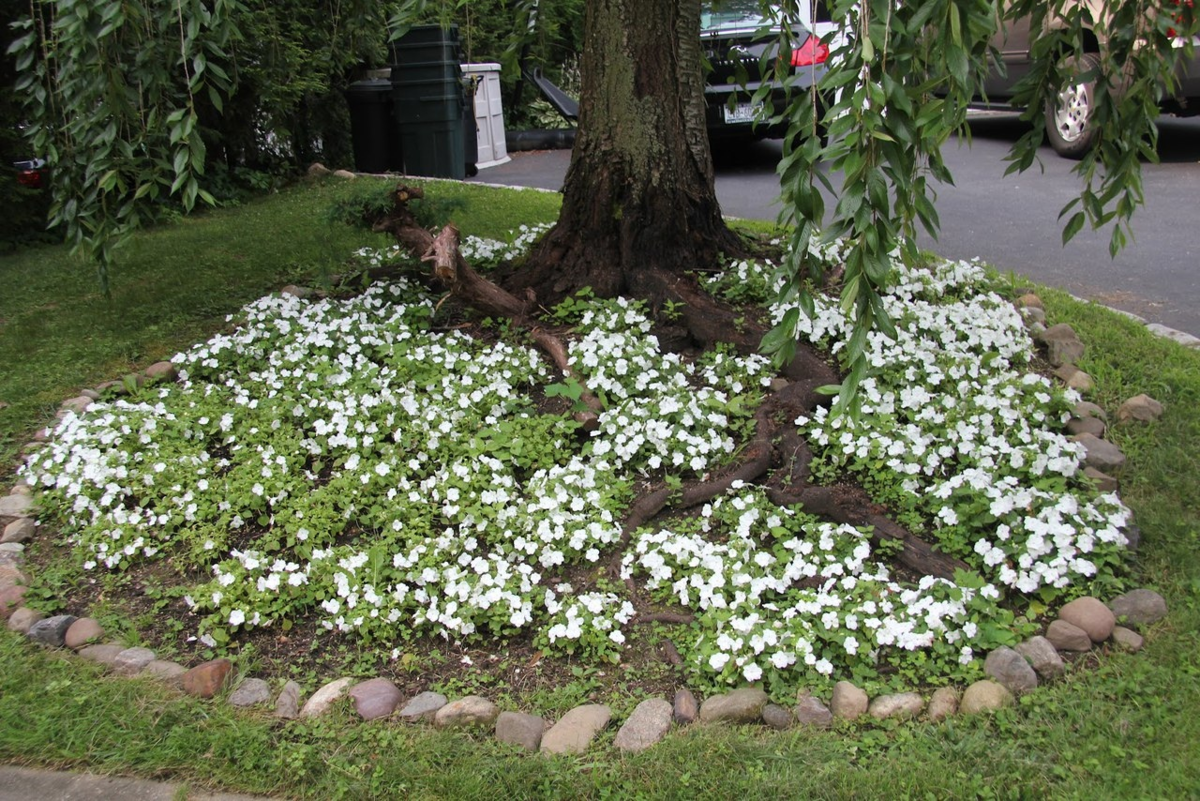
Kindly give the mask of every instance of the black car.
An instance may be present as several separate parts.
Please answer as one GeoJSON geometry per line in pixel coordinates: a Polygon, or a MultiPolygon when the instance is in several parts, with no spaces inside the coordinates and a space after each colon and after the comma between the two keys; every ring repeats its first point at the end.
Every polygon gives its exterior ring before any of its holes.
{"type": "Polygon", "coordinates": [[[764,84],[763,56],[779,51],[779,28],[763,17],[758,0],[725,0],[721,2],[705,2],[702,7],[701,24],[701,43],[709,68],[706,78],[706,121],[710,139],[737,137],[780,138],[786,135],[786,123],[771,124],[769,120],[784,110],[789,103],[789,92],[806,91],[824,75],[830,48],[799,23],[792,28],[790,60],[794,75],[789,88],[777,81],[769,81],[771,88],[768,102],[755,102],[755,95],[764,84]]]}

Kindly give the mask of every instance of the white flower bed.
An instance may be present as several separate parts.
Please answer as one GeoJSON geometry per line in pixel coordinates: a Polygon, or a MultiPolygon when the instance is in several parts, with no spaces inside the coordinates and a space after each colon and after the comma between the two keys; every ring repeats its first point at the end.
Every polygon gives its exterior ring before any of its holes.
{"type": "MultiPolygon", "coordinates": [[[[541,413],[532,398],[561,380],[532,348],[503,342],[488,346],[460,332],[433,330],[434,300],[402,281],[344,301],[267,297],[242,310],[238,328],[175,357],[181,380],[135,400],[100,403],[63,419],[49,445],[25,468],[90,570],[120,570],[163,555],[198,580],[187,593],[201,638],[219,646],[239,631],[316,615],[323,627],[392,649],[396,642],[424,632],[458,640],[527,631],[546,649],[619,659],[634,612],[619,583],[572,587],[565,579],[601,575],[621,535],[621,521],[639,479],[683,481],[710,473],[733,455],[770,375],[766,359],[711,352],[693,364],[660,351],[641,306],[624,300],[576,303],[570,362],[606,406],[596,431],[584,437],[568,415],[541,413]]],[[[854,475],[908,525],[973,566],[978,573],[908,585],[893,576],[865,532],[772,506],[754,487],[741,486],[706,506],[699,516],[636,531],[621,568],[664,602],[695,611],[695,642],[675,641],[698,669],[718,681],[768,680],[791,684],[844,671],[864,677],[885,666],[950,675],[971,671],[975,653],[1012,639],[1013,614],[1000,605],[1021,593],[1056,592],[1081,579],[1107,580],[1118,564],[1127,512],[1117,499],[1088,491],[1078,477],[1080,450],[1056,431],[1073,397],[1026,372],[1031,345],[1010,305],[987,291],[980,267],[956,262],[925,271],[903,270],[887,304],[901,334],[897,342],[871,336],[873,374],[863,383],[863,413],[857,421],[819,412],[796,422],[816,450],[818,476],[854,475]]],[[[818,301],[816,315],[797,329],[836,353],[844,346],[849,325],[834,305],[818,301]]],[[[775,285],[766,267],[740,262],[712,285],[762,295],[775,285]]],[[[515,245],[471,241],[472,253],[511,256],[537,233],[523,232],[515,245]]],[[[358,253],[368,263],[391,254],[358,253]]]]}

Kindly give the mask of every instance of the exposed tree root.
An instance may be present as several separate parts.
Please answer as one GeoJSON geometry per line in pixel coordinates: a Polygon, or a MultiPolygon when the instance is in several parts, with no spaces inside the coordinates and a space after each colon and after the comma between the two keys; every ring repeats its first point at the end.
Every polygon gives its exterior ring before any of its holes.
{"type": "MultiPolygon", "coordinates": [[[[949,579],[966,564],[936,550],[890,518],[860,488],[815,486],[810,483],[811,450],[795,430],[794,421],[827,400],[818,391],[819,386],[839,383],[837,372],[812,349],[801,348],[784,373],[794,381],[770,396],[755,415],[755,435],[740,451],[735,461],[716,476],[699,479],[678,490],[660,486],[644,493],[633,502],[623,523],[622,543],[627,546],[634,531],[667,509],[682,511],[725,493],[738,482],[761,482],[771,473],[766,496],[780,506],[799,505],[807,512],[844,524],[871,528],[874,542],[899,541],[898,561],[915,572],[949,579]]],[[[423,190],[399,185],[394,193],[394,208],[374,229],[391,233],[409,252],[432,265],[433,276],[462,303],[489,316],[503,317],[528,330],[534,341],[564,374],[585,385],[570,367],[562,340],[531,317],[539,299],[527,282],[520,298],[472,270],[459,253],[457,228],[448,225],[436,237],[419,226],[407,206],[408,200],[423,197],[423,190]]],[[[691,277],[653,269],[622,276],[630,292],[657,307],[668,301],[680,307],[684,326],[698,345],[729,343],[743,353],[757,352],[766,328],[760,321],[746,318],[710,296],[691,277]]],[[[691,622],[692,616],[669,613],[642,613],[638,622],[691,622]]],[[[602,406],[586,388],[581,399],[589,408],[581,422],[594,425],[602,406]]],[[[616,554],[608,570],[619,575],[622,553],[616,554]]]]}

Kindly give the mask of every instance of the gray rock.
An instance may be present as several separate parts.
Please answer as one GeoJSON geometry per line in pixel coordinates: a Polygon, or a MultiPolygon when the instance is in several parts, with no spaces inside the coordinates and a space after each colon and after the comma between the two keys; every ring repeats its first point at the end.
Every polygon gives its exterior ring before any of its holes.
{"type": "Polygon", "coordinates": [[[942,687],[934,692],[927,707],[926,716],[930,722],[939,723],[956,714],[959,704],[959,697],[957,691],[951,687],[942,687]]]}
{"type": "Polygon", "coordinates": [[[86,388],[80,391],[80,395],[90,398],[94,401],[99,400],[101,396],[99,392],[94,389],[86,388]]]}
{"type": "Polygon", "coordinates": [[[1115,643],[1122,649],[1129,652],[1135,653],[1141,650],[1144,644],[1144,638],[1136,632],[1123,626],[1115,626],[1112,635],[1112,637],[1115,643]]]}
{"type": "Polygon", "coordinates": [[[1046,315],[1044,310],[1036,307],[1029,307],[1021,309],[1021,314],[1027,326],[1034,325],[1040,325],[1044,327],[1046,320],[1046,315]]]}
{"type": "Polygon", "coordinates": [[[868,714],[872,717],[879,720],[891,718],[898,718],[909,719],[918,716],[924,709],[924,701],[920,694],[913,692],[902,693],[880,696],[871,701],[868,708],[868,714]]]}
{"type": "Polygon", "coordinates": [[[271,700],[272,694],[269,683],[261,678],[247,678],[242,680],[235,690],[231,693],[228,700],[231,705],[244,708],[267,703],[271,700]]]}
{"type": "Polygon", "coordinates": [[[18,543],[0,543],[0,557],[12,558],[15,557],[24,558],[25,545],[18,543]]]}
{"type": "Polygon", "coordinates": [[[337,700],[344,696],[349,687],[353,684],[354,680],[348,676],[327,683],[319,689],[307,700],[299,712],[299,717],[303,719],[315,717],[326,713],[337,700]]]}
{"type": "Polygon", "coordinates": [[[171,361],[161,361],[153,364],[146,368],[144,375],[152,381],[174,381],[177,377],[177,368],[171,361]]]}
{"type": "Polygon", "coordinates": [[[142,670],[140,675],[152,677],[170,685],[182,686],[183,677],[189,671],[186,667],[174,661],[155,659],[146,664],[142,670]]]}
{"type": "Polygon", "coordinates": [[[314,162],[306,171],[309,177],[322,177],[330,175],[331,171],[322,164],[318,162],[314,162]]]}
{"type": "Polygon", "coordinates": [[[298,717],[302,692],[301,688],[295,681],[287,681],[276,700],[274,716],[283,719],[294,719],[298,717]]]}
{"type": "Polygon", "coordinates": [[[614,746],[625,753],[638,753],[660,742],[669,730],[672,722],[673,708],[671,703],[662,699],[646,699],[640,703],[619,730],[614,741],[614,746]]]}
{"type": "Polygon", "coordinates": [[[1065,382],[1066,387],[1081,393],[1087,393],[1092,391],[1095,386],[1094,380],[1090,375],[1083,371],[1077,369],[1065,382]]]}
{"type": "Polygon", "coordinates": [[[11,630],[25,635],[33,625],[38,622],[45,619],[44,613],[27,607],[21,607],[12,613],[7,622],[7,627],[11,630]]]}
{"type": "Polygon", "coordinates": [[[764,723],[771,728],[777,730],[785,730],[791,727],[794,723],[794,719],[791,712],[787,709],[774,703],[768,703],[762,708],[761,717],[764,723]]]}
{"type": "Polygon", "coordinates": [[[432,720],[437,711],[446,705],[448,700],[443,694],[427,691],[416,696],[403,707],[398,714],[399,719],[408,722],[424,721],[432,720]]]}
{"type": "Polygon", "coordinates": [[[680,725],[687,725],[696,721],[699,714],[699,709],[697,701],[693,693],[685,688],[680,688],[675,694],[673,701],[673,716],[674,722],[680,725]]]}
{"type": "Polygon", "coordinates": [[[141,647],[123,649],[114,659],[112,665],[114,672],[120,675],[135,675],[143,671],[148,664],[156,659],[155,653],[149,649],[141,647]]]}
{"type": "Polygon", "coordinates": [[[496,720],[495,731],[496,739],[501,742],[518,745],[528,751],[538,751],[546,726],[545,721],[539,717],[523,713],[508,711],[504,711],[499,714],[496,720]]]}
{"type": "Polygon", "coordinates": [[[1139,625],[1150,625],[1162,619],[1167,613],[1167,606],[1164,598],[1158,593],[1148,589],[1136,589],[1116,597],[1110,602],[1109,607],[1115,617],[1128,624],[1139,625]]]}
{"type": "Polygon", "coordinates": [[[1004,686],[989,680],[981,680],[972,684],[964,691],[962,699],[959,705],[959,712],[963,714],[975,714],[997,710],[1015,704],[1015,698],[1004,686]]]}
{"type": "Polygon", "coordinates": [[[1071,377],[1081,370],[1073,364],[1065,364],[1058,367],[1054,370],[1054,376],[1065,383],[1069,381],[1071,377]]]}
{"type": "Polygon", "coordinates": [[[1084,475],[1091,480],[1098,491],[1106,493],[1119,491],[1119,483],[1118,479],[1092,467],[1086,467],[1084,470],[1084,475]]]}
{"type": "Polygon", "coordinates": [[[394,712],[399,705],[402,697],[401,693],[394,683],[384,678],[380,677],[359,683],[349,690],[349,695],[353,699],[357,713],[365,720],[372,720],[390,715],[394,712]]]}
{"type": "Polygon", "coordinates": [[[1150,422],[1158,420],[1164,414],[1164,407],[1160,402],[1144,394],[1140,394],[1125,401],[1119,408],[1117,412],[1117,419],[1122,422],[1150,422]]]}
{"type": "Polygon", "coordinates": [[[124,652],[127,648],[123,645],[108,643],[110,644],[91,645],[83,647],[77,652],[80,657],[109,666],[113,666],[118,655],[124,652]]]}
{"type": "Polygon", "coordinates": [[[28,582],[28,577],[18,568],[14,565],[10,564],[4,564],[0,566],[0,589],[4,589],[27,586],[28,582]]]}
{"type": "Polygon", "coordinates": [[[1093,597],[1088,596],[1076,599],[1063,606],[1058,615],[1060,619],[1072,624],[1085,631],[1093,642],[1101,642],[1109,638],[1116,623],[1116,618],[1110,609],[1101,601],[1093,597]]]}
{"type": "Polygon", "coordinates": [[[855,720],[868,712],[869,700],[866,693],[848,681],[838,681],[834,687],[830,707],[833,717],[840,720],[855,720]]]}
{"type": "Polygon", "coordinates": [[[1094,417],[1089,417],[1085,418],[1071,418],[1068,422],[1066,428],[1068,432],[1073,435],[1077,435],[1087,433],[1099,438],[1103,437],[1107,429],[1106,423],[1101,419],[1094,417]]]}
{"type": "Polygon", "coordinates": [[[499,713],[498,707],[491,701],[479,696],[468,696],[448,703],[434,714],[433,722],[436,727],[442,728],[492,727],[499,713]]]}
{"type": "Polygon", "coordinates": [[[342,169],[333,171],[332,175],[336,177],[349,180],[350,179],[356,179],[357,175],[350,171],[342,169]]]}
{"type": "Polygon", "coordinates": [[[1045,637],[1058,651],[1077,652],[1084,652],[1090,650],[1092,643],[1091,639],[1085,631],[1072,624],[1060,619],[1056,619],[1049,625],[1045,637]]]}
{"type": "Polygon", "coordinates": [[[1004,686],[1015,695],[1020,695],[1036,688],[1038,684],[1037,674],[1023,656],[1012,648],[1001,646],[988,654],[984,664],[984,673],[1004,686]]]}
{"type": "Polygon", "coordinates": [[[0,582],[0,620],[7,620],[12,613],[22,606],[27,589],[25,586],[14,583],[8,583],[0,582]]]}
{"type": "Polygon", "coordinates": [[[1025,310],[1037,309],[1044,313],[1045,309],[1044,304],[1040,297],[1034,293],[1030,292],[1022,295],[1017,301],[1018,308],[1025,310]]]}
{"type": "Polygon", "coordinates": [[[0,525],[6,526],[18,519],[32,516],[34,504],[31,496],[23,494],[0,496],[0,525]]]}
{"type": "Polygon", "coordinates": [[[1107,421],[1107,415],[1103,408],[1094,403],[1087,401],[1080,401],[1075,407],[1072,413],[1075,418],[1083,419],[1086,418],[1097,418],[1101,420],[1107,421]]]}
{"type": "Polygon", "coordinates": [[[833,715],[827,706],[820,700],[814,697],[807,690],[799,690],[797,698],[797,702],[793,709],[793,716],[798,724],[805,727],[826,728],[832,725],[833,715]]]}
{"type": "Polygon", "coordinates": [[[3,534],[0,538],[0,543],[23,543],[32,539],[36,533],[36,521],[32,518],[26,517],[16,519],[4,526],[3,534]]]}
{"type": "Polygon", "coordinates": [[[700,708],[699,719],[703,722],[749,723],[758,721],[761,716],[761,711],[768,701],[767,693],[758,688],[740,688],[727,694],[711,696],[704,701],[700,708]]]}
{"type": "Polygon", "coordinates": [[[81,414],[89,408],[94,402],[92,398],[86,395],[81,395],[67,400],[62,403],[60,407],[61,410],[74,412],[77,414],[81,414]]]}
{"type": "Polygon", "coordinates": [[[312,289],[295,285],[286,285],[280,291],[281,294],[288,295],[301,299],[306,299],[310,297],[314,294],[312,289]]]}
{"type": "Polygon", "coordinates": [[[76,619],[66,632],[64,638],[64,645],[74,650],[93,642],[97,642],[103,638],[104,632],[98,621],[89,617],[76,619]]]}
{"type": "Polygon", "coordinates": [[[790,383],[787,378],[777,377],[770,380],[770,390],[777,393],[788,387],[790,383]]]}
{"type": "Polygon", "coordinates": [[[1064,671],[1065,665],[1054,645],[1046,637],[1038,635],[1030,638],[1016,646],[1015,650],[1025,658],[1040,678],[1045,679],[1051,679],[1056,677],[1064,671]]]}
{"type": "Polygon", "coordinates": [[[607,705],[592,704],[577,707],[567,712],[560,720],[544,733],[540,746],[541,754],[579,754],[585,751],[598,733],[607,726],[611,718],[611,711],[607,705]]]}
{"type": "Polygon", "coordinates": [[[26,635],[29,640],[45,646],[54,647],[63,647],[66,633],[76,619],[73,615],[56,615],[36,622],[28,630],[26,635]]]}
{"type": "Polygon", "coordinates": [[[1083,433],[1071,438],[1085,447],[1085,464],[1103,472],[1110,473],[1118,471],[1123,468],[1126,459],[1123,453],[1114,445],[1091,434],[1083,433]]]}
{"type": "Polygon", "coordinates": [[[1047,348],[1048,359],[1052,365],[1059,366],[1069,363],[1077,363],[1084,353],[1084,346],[1072,328],[1066,324],[1058,324],[1047,329],[1039,334],[1038,338],[1047,348]]]}

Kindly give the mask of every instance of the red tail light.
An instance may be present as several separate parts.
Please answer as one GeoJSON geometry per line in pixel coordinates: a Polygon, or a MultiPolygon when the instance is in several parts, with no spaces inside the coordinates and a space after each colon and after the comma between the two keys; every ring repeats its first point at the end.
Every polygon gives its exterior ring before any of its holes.
{"type": "Polygon", "coordinates": [[[32,189],[40,189],[43,185],[43,177],[41,172],[37,170],[22,170],[17,173],[17,180],[22,185],[32,189]]]}
{"type": "Polygon", "coordinates": [[[821,42],[814,36],[810,36],[804,43],[792,51],[791,62],[792,66],[797,67],[810,66],[823,63],[829,58],[829,47],[821,42]]]}

